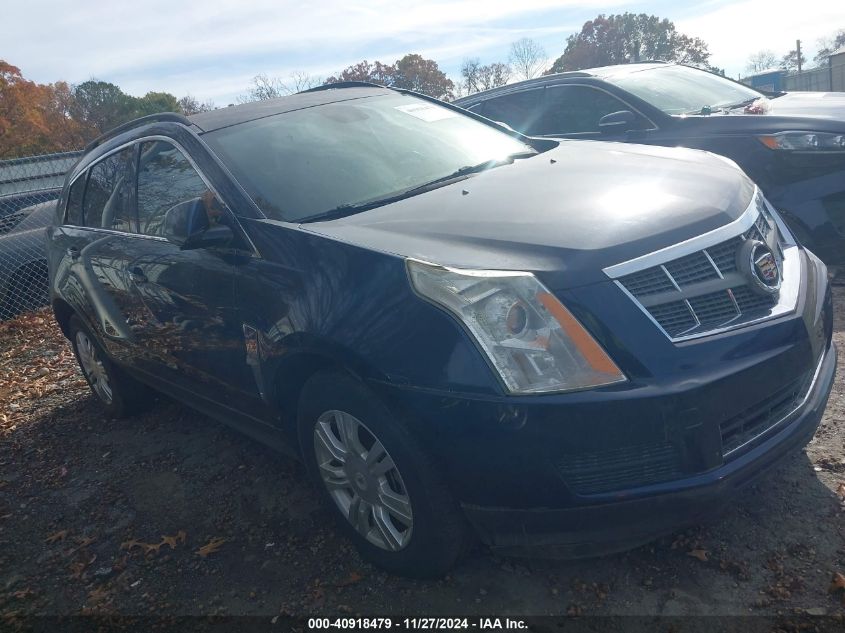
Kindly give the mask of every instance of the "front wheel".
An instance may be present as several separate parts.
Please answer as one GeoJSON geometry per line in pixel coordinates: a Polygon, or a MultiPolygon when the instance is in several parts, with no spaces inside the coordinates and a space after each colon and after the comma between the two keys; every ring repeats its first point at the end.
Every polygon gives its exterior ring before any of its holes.
{"type": "Polygon", "coordinates": [[[315,375],[307,383],[300,398],[299,419],[300,442],[308,471],[341,527],[351,538],[365,559],[391,572],[418,577],[435,577],[446,573],[454,564],[462,552],[467,541],[467,528],[461,512],[442,480],[437,467],[410,433],[364,385],[343,373],[327,372],[315,375]]]}

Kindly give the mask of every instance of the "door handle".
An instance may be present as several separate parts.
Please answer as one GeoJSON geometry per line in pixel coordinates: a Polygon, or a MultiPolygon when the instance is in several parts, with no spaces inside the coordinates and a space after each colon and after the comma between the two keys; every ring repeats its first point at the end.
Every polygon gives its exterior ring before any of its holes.
{"type": "Polygon", "coordinates": [[[81,253],[79,249],[74,246],[72,246],[67,248],[67,253],[70,258],[74,260],[78,259],[79,258],[81,253]]]}
{"type": "Polygon", "coordinates": [[[136,266],[130,269],[129,273],[129,277],[132,282],[137,283],[144,283],[148,282],[148,279],[144,273],[141,268],[136,266]]]}

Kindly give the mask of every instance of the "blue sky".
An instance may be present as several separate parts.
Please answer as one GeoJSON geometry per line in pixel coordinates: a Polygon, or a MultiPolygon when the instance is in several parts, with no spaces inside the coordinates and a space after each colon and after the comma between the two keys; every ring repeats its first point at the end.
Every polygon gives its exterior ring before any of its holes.
{"type": "Polygon", "coordinates": [[[800,3],[782,0],[703,0],[694,2],[612,0],[383,0],[294,2],[286,0],[209,0],[186,2],[175,0],[90,0],[70,5],[64,0],[34,0],[6,3],[0,28],[0,57],[20,68],[26,77],[43,83],[63,79],[74,84],[93,77],[116,83],[131,94],[141,95],[151,90],[169,91],[179,97],[187,93],[225,106],[247,90],[252,77],[261,72],[284,80],[295,70],[323,78],[363,59],[391,62],[411,51],[436,60],[444,71],[456,80],[461,62],[468,57],[479,57],[483,63],[507,60],[510,43],[522,37],[534,38],[546,48],[550,62],[562,53],[566,37],[598,13],[644,12],[673,20],[681,32],[703,38],[709,45],[714,65],[726,68],[731,77],[744,72],[749,54],[767,48],[782,56],[800,39],[811,60],[819,39],[845,28],[845,4],[839,0],[805,0],[800,3]]]}

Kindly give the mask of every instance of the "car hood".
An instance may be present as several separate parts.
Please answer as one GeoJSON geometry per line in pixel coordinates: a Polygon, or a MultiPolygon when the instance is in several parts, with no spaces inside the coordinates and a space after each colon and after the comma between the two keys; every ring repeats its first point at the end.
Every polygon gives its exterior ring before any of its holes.
{"type": "Polygon", "coordinates": [[[845,93],[837,92],[791,92],[770,100],[770,114],[775,115],[820,117],[845,121],[845,93]]]}
{"type": "Polygon", "coordinates": [[[455,267],[508,270],[526,270],[539,273],[553,288],[560,289],[606,280],[601,269],[686,240],[734,221],[749,206],[755,185],[729,160],[703,151],[589,141],[562,141],[557,148],[411,198],[344,218],[300,225],[304,230],[389,253],[455,267]]]}

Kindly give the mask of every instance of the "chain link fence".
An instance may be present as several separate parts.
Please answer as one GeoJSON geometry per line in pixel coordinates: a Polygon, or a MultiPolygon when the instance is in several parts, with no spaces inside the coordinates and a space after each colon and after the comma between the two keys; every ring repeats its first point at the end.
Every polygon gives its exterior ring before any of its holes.
{"type": "Polygon", "coordinates": [[[44,230],[54,217],[55,207],[66,174],[83,152],[69,152],[0,161],[0,320],[12,318],[21,313],[47,305],[47,267],[44,239],[44,230]]]}

